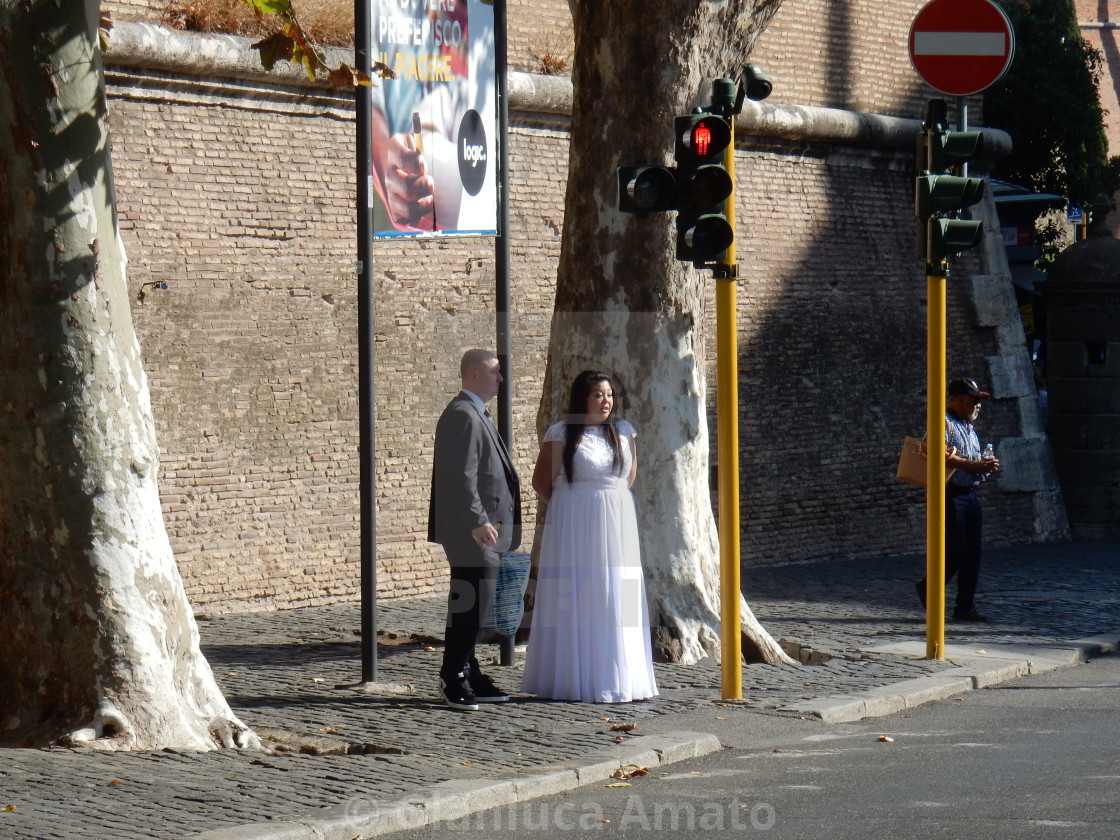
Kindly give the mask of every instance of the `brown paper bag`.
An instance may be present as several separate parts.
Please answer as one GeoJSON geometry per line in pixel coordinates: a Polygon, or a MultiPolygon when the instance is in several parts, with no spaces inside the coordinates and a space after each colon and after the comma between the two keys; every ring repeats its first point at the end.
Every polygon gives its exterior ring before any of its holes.
{"type": "MultiPolygon", "coordinates": [[[[905,436],[903,443],[896,475],[900,479],[921,487],[927,487],[927,475],[926,442],[922,439],[905,436]]],[[[945,478],[947,483],[956,469],[947,469],[945,478]]],[[[958,451],[954,448],[945,454],[947,459],[958,451]]]]}

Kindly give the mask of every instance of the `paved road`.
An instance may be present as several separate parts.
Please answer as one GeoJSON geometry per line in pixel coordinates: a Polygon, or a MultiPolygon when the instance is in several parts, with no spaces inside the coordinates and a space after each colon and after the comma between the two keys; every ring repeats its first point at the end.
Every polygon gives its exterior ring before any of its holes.
{"type": "MultiPolygon", "coordinates": [[[[821,666],[745,666],[743,704],[721,703],[719,665],[707,659],[694,667],[656,665],[661,697],[652,702],[607,707],[535,701],[532,697],[465,715],[438,704],[435,679],[443,606],[440,598],[383,602],[379,625],[388,633],[380,650],[380,679],[410,693],[360,692],[359,611],[355,604],[239,616],[216,616],[200,622],[204,650],[233,709],[256,730],[298,734],[296,741],[312,751],[335,747],[349,755],[149,752],[111,755],[87,750],[0,750],[0,836],[6,840],[176,838],[205,833],[212,840],[236,836],[225,831],[252,824],[315,826],[333,817],[327,807],[364,814],[405,797],[421,801],[429,792],[453,787],[549,777],[549,767],[582,762],[583,768],[648,752],[651,740],[681,731],[701,734],[663,742],[654,760],[668,763],[709,745],[705,732],[722,736],[732,718],[793,719],[823,730],[822,713],[844,708],[838,697],[859,700],[847,713],[877,715],[897,709],[896,687],[958,674],[957,663],[923,660],[924,619],[912,587],[923,563],[919,557],[886,557],[768,566],[748,571],[743,582],[755,612],[771,632],[833,656],[821,666]],[[636,723],[636,734],[611,727],[636,723]]],[[[947,642],[970,654],[1012,645],[1042,647],[1120,631],[1120,541],[1008,547],[987,552],[979,602],[994,620],[986,625],[947,625],[947,642]]],[[[500,684],[513,690],[521,675],[518,666],[494,671],[500,684]]],[[[518,796],[549,790],[524,783],[518,796]]],[[[369,826],[343,837],[374,836],[369,826]]],[[[245,829],[238,838],[271,836],[245,829]]],[[[1015,673],[996,669],[997,682],[1015,673]]],[[[330,836],[289,833],[286,838],[330,836]]]]}
{"type": "Polygon", "coordinates": [[[662,836],[692,840],[731,836],[789,840],[858,840],[914,837],[931,838],[1107,840],[1120,836],[1120,812],[1115,801],[1118,781],[1120,656],[1111,655],[1082,666],[1030,676],[890,717],[821,729],[788,722],[776,731],[757,730],[752,721],[725,737],[736,746],[638,777],[592,784],[567,793],[485,811],[420,830],[386,835],[387,840],[488,840],[529,835],[546,840],[582,835],[606,838],[662,836]]]}

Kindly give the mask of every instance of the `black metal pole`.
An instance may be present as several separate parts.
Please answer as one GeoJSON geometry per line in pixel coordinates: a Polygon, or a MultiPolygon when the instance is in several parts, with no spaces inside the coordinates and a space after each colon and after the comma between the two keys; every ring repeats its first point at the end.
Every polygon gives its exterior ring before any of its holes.
{"type": "MultiPolygon", "coordinates": [[[[957,131],[968,131],[968,100],[966,96],[959,96],[957,100],[958,107],[957,118],[957,131]]],[[[959,175],[962,177],[968,177],[968,161],[959,164],[959,175]]]]}
{"type": "MultiPolygon", "coordinates": [[[[376,682],[377,674],[375,457],[374,316],[372,246],[373,229],[372,148],[372,96],[370,87],[359,85],[356,89],[357,250],[358,298],[358,391],[360,471],[360,526],[362,677],[364,683],[376,682]]],[[[367,75],[371,75],[371,0],[355,0],[355,24],[356,68],[367,75]]]]}
{"type": "MultiPolygon", "coordinates": [[[[508,143],[507,41],[506,0],[497,0],[494,5],[495,17],[495,45],[496,79],[498,102],[498,136],[499,162],[497,176],[499,195],[498,218],[498,234],[495,241],[496,352],[504,381],[500,387],[498,397],[498,430],[512,455],[513,449],[512,418],[510,306],[510,249],[509,226],[508,143]]],[[[515,640],[513,635],[500,637],[500,664],[513,665],[515,640]]]]}

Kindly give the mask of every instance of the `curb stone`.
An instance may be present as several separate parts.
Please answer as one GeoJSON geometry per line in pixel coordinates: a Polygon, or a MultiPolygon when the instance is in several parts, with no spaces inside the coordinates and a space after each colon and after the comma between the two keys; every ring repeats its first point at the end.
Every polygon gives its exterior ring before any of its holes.
{"type": "Polygon", "coordinates": [[[368,838],[448,820],[460,819],[476,812],[566,791],[587,784],[608,779],[620,768],[632,764],[644,767],[656,767],[706,755],[722,749],[719,739],[711,733],[678,731],[654,735],[633,737],[625,745],[591,754],[585,760],[564,762],[530,774],[503,779],[451,780],[434,785],[422,794],[386,801],[359,799],[323,810],[320,817],[286,822],[259,823],[209,831],[191,836],[190,840],[352,840],[356,836],[368,838]]]}
{"type": "MultiPolygon", "coordinates": [[[[782,707],[779,711],[815,717],[826,723],[854,722],[868,717],[886,716],[930,702],[1001,683],[1015,678],[1079,664],[1095,656],[1116,651],[1120,635],[1108,634],[1079,640],[1066,644],[1041,645],[991,645],[981,649],[960,645],[946,645],[944,658],[958,665],[936,675],[904,681],[897,684],[838,697],[819,698],[782,707]]],[[[904,642],[871,648],[868,652],[893,654],[913,658],[924,657],[925,645],[920,642],[904,642]]]]}

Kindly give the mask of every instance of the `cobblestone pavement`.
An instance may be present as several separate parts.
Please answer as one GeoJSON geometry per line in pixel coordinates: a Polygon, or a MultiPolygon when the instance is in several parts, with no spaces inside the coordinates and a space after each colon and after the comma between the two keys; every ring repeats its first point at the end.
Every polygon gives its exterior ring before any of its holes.
{"type": "MultiPolygon", "coordinates": [[[[412,692],[360,691],[360,614],[357,604],[200,619],[203,647],[230,704],[246,723],[263,733],[290,732],[362,752],[342,755],[178,752],[105,753],[89,750],[0,750],[0,836],[9,840],[179,838],[211,829],[299,816],[328,805],[361,805],[446,780],[503,776],[597,751],[628,737],[610,727],[680,713],[721,712],[719,665],[708,659],[692,667],[657,664],[660,698],[640,703],[605,706],[537,701],[529,696],[467,714],[450,711],[437,701],[436,680],[443,613],[442,598],[380,602],[378,680],[412,692]]],[[[888,643],[924,640],[925,624],[912,584],[923,572],[921,557],[901,556],[776,565],[747,570],[742,581],[753,611],[772,634],[832,656],[825,664],[804,666],[743,666],[743,708],[759,714],[784,714],[780,709],[801,698],[847,694],[923,676],[951,667],[950,663],[867,651],[888,643]]],[[[988,549],[977,604],[992,620],[986,624],[946,624],[946,643],[986,644],[1062,642],[1120,630],[1120,540],[988,549]]],[[[498,684],[516,692],[522,655],[512,668],[489,667],[498,684]]]]}

